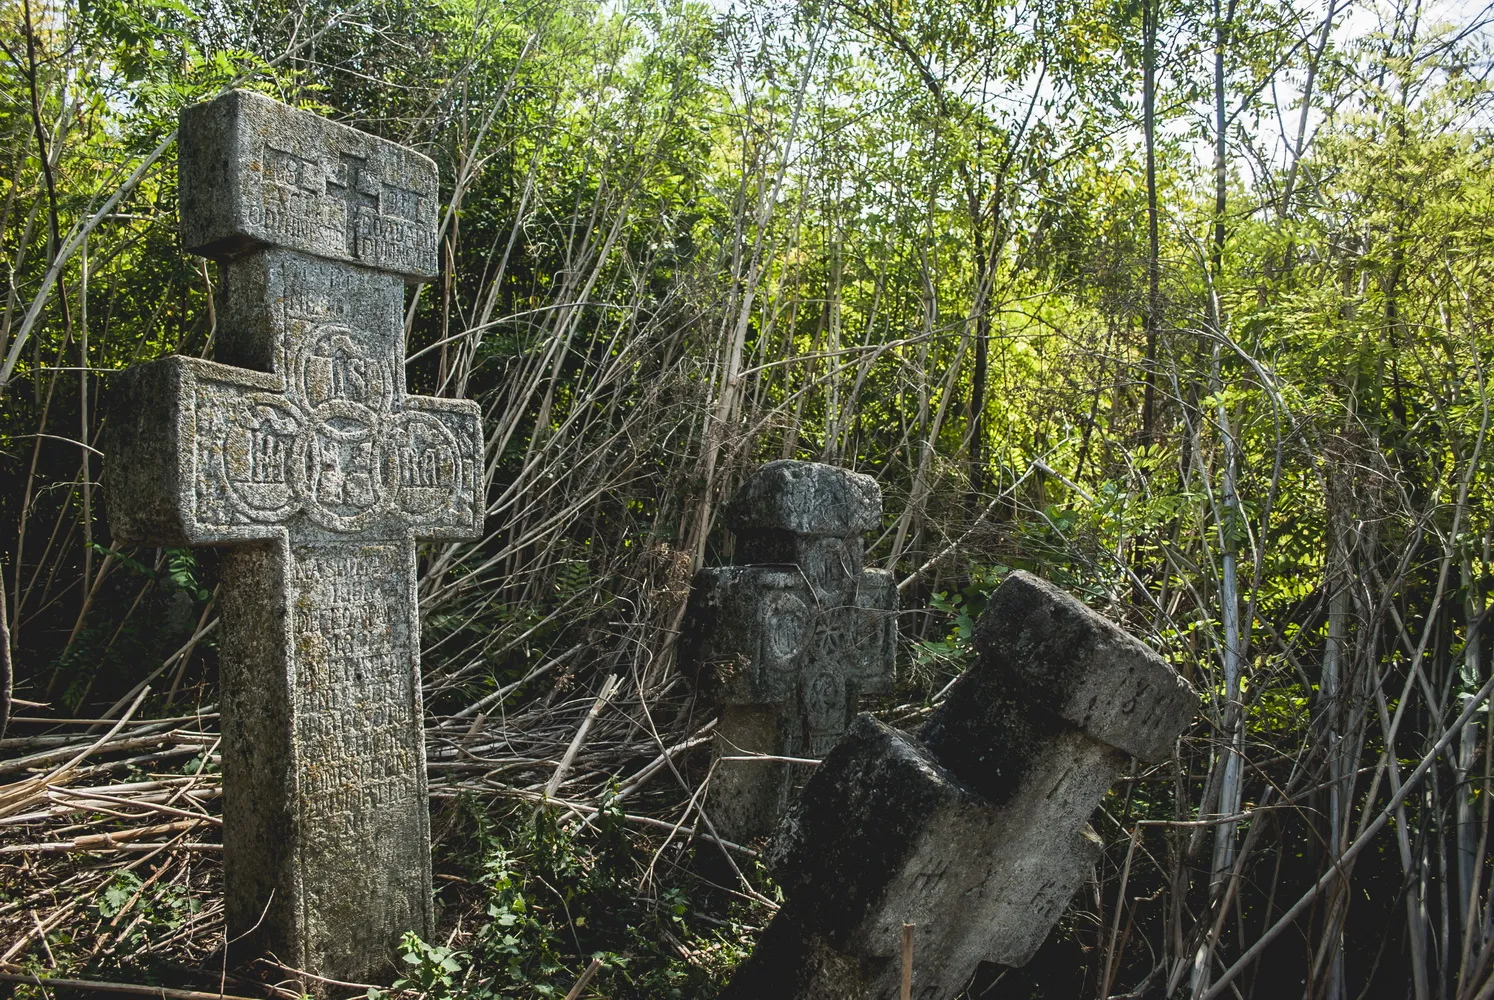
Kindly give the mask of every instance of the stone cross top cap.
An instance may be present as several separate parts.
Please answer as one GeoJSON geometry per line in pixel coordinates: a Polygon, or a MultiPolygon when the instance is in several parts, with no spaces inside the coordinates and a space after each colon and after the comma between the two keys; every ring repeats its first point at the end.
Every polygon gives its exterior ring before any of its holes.
{"type": "Polygon", "coordinates": [[[187,251],[216,259],[259,247],[276,246],[396,274],[410,281],[427,281],[437,274],[438,179],[436,165],[429,158],[393,143],[249,91],[235,91],[183,110],[179,135],[180,193],[183,240],[187,251]]]}
{"type": "Polygon", "coordinates": [[[1030,573],[1013,572],[994,593],[972,637],[980,659],[955,682],[946,699],[921,730],[920,738],[949,769],[980,790],[989,774],[985,762],[969,757],[985,743],[981,734],[999,730],[1000,721],[986,716],[1006,712],[1007,698],[1016,697],[1043,706],[1094,739],[1148,763],[1166,759],[1177,736],[1197,710],[1199,700],[1189,684],[1154,651],[1062,590],[1030,573]]]}
{"type": "Polygon", "coordinates": [[[882,503],[880,489],[875,479],[870,476],[827,464],[779,459],[765,465],[748,478],[727,510],[728,524],[737,533],[784,531],[809,537],[853,537],[877,528],[881,525],[882,503]]]}

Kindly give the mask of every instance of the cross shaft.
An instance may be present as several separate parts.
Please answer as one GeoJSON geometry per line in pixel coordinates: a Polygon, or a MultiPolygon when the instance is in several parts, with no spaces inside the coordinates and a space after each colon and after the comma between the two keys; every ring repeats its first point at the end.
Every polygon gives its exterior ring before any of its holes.
{"type": "Polygon", "coordinates": [[[176,357],[132,367],[111,385],[106,479],[114,537],[129,543],[219,546],[226,910],[230,938],[253,930],[240,947],[269,950],[292,966],[331,980],[375,981],[384,975],[401,932],[431,928],[431,877],[421,698],[415,540],[475,538],[482,526],[482,435],[475,403],[406,394],[403,359],[403,287],[433,270],[435,165],[406,149],[255,95],[235,92],[181,115],[183,226],[190,249],[220,259],[218,362],[176,357]],[[380,189],[399,191],[403,215],[384,216],[380,189]]]}

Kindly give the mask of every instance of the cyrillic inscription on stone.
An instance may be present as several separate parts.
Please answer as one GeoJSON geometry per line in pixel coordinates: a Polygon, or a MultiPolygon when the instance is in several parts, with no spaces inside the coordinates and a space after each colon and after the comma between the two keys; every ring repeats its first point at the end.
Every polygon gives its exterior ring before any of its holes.
{"type": "Polygon", "coordinates": [[[481,530],[483,442],[475,403],[406,394],[403,358],[403,289],[434,269],[435,165],[412,151],[253,94],[237,92],[182,112],[182,223],[189,249],[221,258],[216,362],[174,357],[128,369],[111,388],[106,474],[112,531],[121,542],[226,546],[221,575],[225,886],[228,935],[273,952],[281,961],[322,978],[366,983],[384,977],[403,931],[429,932],[432,918],[414,540],[474,538],[481,530]]]}
{"type": "MultiPolygon", "coordinates": [[[[881,494],[873,478],[821,463],[782,460],[767,464],[746,481],[727,513],[744,565],[702,569],[695,579],[685,625],[685,658],[695,672],[699,689],[721,706],[715,742],[718,758],[821,757],[847,729],[862,694],[882,692],[890,687],[896,644],[897,589],[888,571],[864,568],[864,533],[881,524],[881,494]]],[[[743,841],[772,832],[805,769],[772,760],[718,759],[709,796],[714,825],[726,838],[743,841]]]]}
{"type": "Polygon", "coordinates": [[[814,773],[777,832],[768,854],[787,898],[746,963],[740,967],[720,1000],[893,1000],[901,990],[900,946],[904,922],[915,924],[912,996],[920,1000],[948,1000],[959,995],[982,961],[1021,966],[1035,953],[1090,870],[1100,847],[1086,819],[1132,756],[1153,762],[1165,755],[1198,706],[1196,695],[1158,655],[1069,596],[1027,573],[1015,573],[998,588],[976,628],[977,658],[915,738],[862,714],[814,773]]]}
{"type": "Polygon", "coordinates": [[[237,92],[185,111],[180,139],[180,188],[184,240],[188,247],[210,257],[257,244],[278,246],[419,278],[435,277],[438,193],[435,165],[418,153],[254,93],[237,92]]]}
{"type": "MultiPolygon", "coordinates": [[[[394,276],[352,270],[346,266],[299,255],[266,252],[230,266],[236,278],[268,293],[273,325],[282,331],[271,361],[272,371],[285,373],[268,392],[237,369],[196,368],[192,434],[198,449],[195,465],[198,520],[204,530],[282,521],[298,512],[330,531],[355,532],[386,522],[471,533],[480,516],[474,508],[481,462],[480,441],[474,435],[467,408],[446,400],[403,396],[402,364],[389,348],[387,328],[401,322],[402,282],[394,276]]],[[[226,333],[223,347],[231,353],[241,339],[226,333]]],[[[230,310],[255,308],[249,303],[230,302],[230,310]]]]}

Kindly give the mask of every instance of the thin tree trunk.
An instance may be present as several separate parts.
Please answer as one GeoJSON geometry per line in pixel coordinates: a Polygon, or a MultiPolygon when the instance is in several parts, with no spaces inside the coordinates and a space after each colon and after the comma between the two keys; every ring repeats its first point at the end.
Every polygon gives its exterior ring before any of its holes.
{"type": "MultiPolygon", "coordinates": [[[[1342,750],[1341,715],[1342,680],[1351,596],[1349,589],[1349,552],[1347,542],[1347,512],[1339,509],[1329,512],[1328,599],[1328,630],[1325,642],[1320,686],[1321,714],[1328,771],[1328,814],[1327,865],[1336,865],[1344,845],[1344,829],[1347,804],[1344,785],[1346,764],[1342,750]]],[[[1325,921],[1325,932],[1333,937],[1324,1000],[1342,1000],[1344,994],[1342,921],[1336,918],[1334,907],[1325,921]]],[[[1347,906],[1348,900],[1342,892],[1332,897],[1339,906],[1347,906]]]]}
{"type": "MultiPolygon", "coordinates": [[[[1223,392],[1222,347],[1216,343],[1214,354],[1214,382],[1218,397],[1217,416],[1223,459],[1219,539],[1221,547],[1220,603],[1224,641],[1221,655],[1226,691],[1225,719],[1228,742],[1218,808],[1220,815],[1235,815],[1240,810],[1244,720],[1241,696],[1240,602],[1239,597],[1237,539],[1241,517],[1237,487],[1239,449],[1223,392]]],[[[1225,97],[1225,49],[1236,0],[1230,0],[1227,12],[1221,10],[1220,0],[1214,0],[1215,39],[1214,62],[1215,148],[1215,197],[1211,255],[1212,285],[1210,309],[1215,336],[1222,339],[1224,331],[1221,296],[1222,262],[1227,232],[1224,218],[1227,207],[1227,119],[1225,97]]],[[[1234,866],[1236,824],[1228,821],[1217,826],[1213,862],[1215,883],[1234,866]]]]}
{"type": "Polygon", "coordinates": [[[4,737],[10,717],[13,685],[13,675],[10,636],[7,613],[7,603],[3,594],[3,575],[0,575],[0,738],[4,737]]]}
{"type": "Polygon", "coordinates": [[[984,446],[986,397],[985,390],[989,375],[988,353],[990,332],[989,299],[982,294],[988,283],[986,252],[981,233],[982,219],[972,216],[972,225],[976,228],[974,244],[976,297],[987,299],[976,317],[975,352],[970,401],[968,464],[972,509],[977,509],[977,500],[986,487],[986,463],[984,446]]]}
{"type": "Polygon", "coordinates": [[[1148,243],[1147,270],[1147,304],[1144,319],[1144,391],[1142,413],[1142,441],[1146,444],[1153,442],[1155,433],[1156,381],[1155,369],[1160,321],[1160,279],[1158,201],[1155,148],[1155,119],[1157,0],[1146,0],[1143,6],[1143,128],[1145,148],[1145,178],[1147,193],[1148,243]]]}
{"type": "MultiPolygon", "coordinates": [[[[1468,943],[1475,934],[1480,826],[1470,792],[1469,781],[1478,763],[1479,723],[1476,715],[1464,728],[1459,738],[1455,764],[1456,844],[1457,918],[1463,955],[1468,953],[1468,943]]],[[[1467,623],[1465,657],[1467,673],[1477,681],[1485,671],[1481,649],[1484,602],[1469,562],[1465,561],[1462,569],[1467,623]]]]}

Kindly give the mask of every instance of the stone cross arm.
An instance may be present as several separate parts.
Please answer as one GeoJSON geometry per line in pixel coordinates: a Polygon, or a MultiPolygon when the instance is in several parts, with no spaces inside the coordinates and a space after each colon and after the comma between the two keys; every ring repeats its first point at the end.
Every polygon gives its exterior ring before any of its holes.
{"type": "Polygon", "coordinates": [[[1031,959],[1091,869],[1100,847],[1086,820],[1132,756],[1160,760],[1197,709],[1197,696],[1160,656],[1068,595],[1028,573],[1009,576],[994,594],[976,628],[977,657],[915,736],[862,714],[816,770],[778,830],[768,855],[787,898],[753,955],[740,968],[721,1000],[753,1000],[770,995],[792,1000],[890,1000],[899,994],[899,941],[905,921],[915,925],[913,993],[915,1000],[952,1000],[983,961],[1019,966],[1031,959]]]}
{"type": "MultiPolygon", "coordinates": [[[[382,538],[465,539],[481,533],[481,415],[472,401],[415,396],[363,404],[329,399],[314,407],[304,385],[288,391],[286,377],[181,356],[136,366],[113,378],[110,490],[131,499],[113,508],[112,531],[123,541],[164,545],[221,545],[274,538],[284,533],[382,538]]],[[[304,381],[320,359],[312,355],[293,376],[304,381]]]]}
{"type": "Polygon", "coordinates": [[[436,167],[427,157],[397,144],[247,91],[233,91],[218,99],[186,108],[181,117],[179,182],[184,246],[191,251],[214,259],[260,247],[275,246],[404,276],[407,281],[425,281],[437,276],[437,196],[436,167]]]}
{"type": "Polygon", "coordinates": [[[434,275],[438,188],[435,163],[410,149],[253,93],[236,91],[182,112],[180,178],[183,239],[187,249],[222,260],[215,353],[221,365],[178,357],[136,367],[114,378],[112,493],[132,499],[119,507],[114,530],[124,541],[219,544],[273,537],[282,530],[311,539],[469,538],[481,533],[481,430],[476,403],[405,394],[402,286],[434,275]]]}
{"type": "Polygon", "coordinates": [[[705,568],[698,572],[693,583],[691,613],[687,627],[687,660],[697,668],[699,689],[718,704],[771,704],[792,701],[801,678],[801,663],[812,657],[817,662],[834,662],[838,672],[862,694],[882,693],[891,688],[890,665],[897,641],[897,592],[891,574],[881,569],[863,569],[854,589],[840,606],[825,607],[799,567],[749,565],[705,568]]]}

